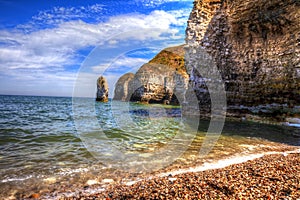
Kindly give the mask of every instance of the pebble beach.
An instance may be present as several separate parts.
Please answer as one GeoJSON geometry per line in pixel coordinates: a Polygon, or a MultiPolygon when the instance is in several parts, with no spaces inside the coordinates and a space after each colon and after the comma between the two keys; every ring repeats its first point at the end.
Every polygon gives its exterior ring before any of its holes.
{"type": "Polygon", "coordinates": [[[103,199],[107,200],[114,199],[200,199],[300,199],[300,153],[293,153],[281,153],[268,155],[238,164],[234,164],[223,168],[196,172],[180,173],[176,175],[170,173],[169,175],[161,177],[157,176],[150,179],[143,179],[131,185],[121,184],[111,184],[103,191],[92,194],[88,194],[80,193],[71,197],[60,196],[60,200],[95,199],[103,199]]]}

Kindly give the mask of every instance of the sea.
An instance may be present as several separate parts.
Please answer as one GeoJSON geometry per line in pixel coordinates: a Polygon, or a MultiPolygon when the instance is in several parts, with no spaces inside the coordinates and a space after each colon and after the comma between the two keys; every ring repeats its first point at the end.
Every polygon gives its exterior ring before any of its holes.
{"type": "Polygon", "coordinates": [[[235,120],[226,120],[224,126],[221,121],[219,125],[223,127],[220,133],[207,133],[210,123],[209,119],[201,119],[194,117],[183,116],[181,107],[155,104],[144,104],[114,101],[110,100],[106,103],[96,102],[94,98],[51,97],[37,96],[20,96],[0,95],[0,199],[26,199],[37,193],[41,199],[57,199],[62,196],[71,196],[83,192],[90,193],[102,191],[108,184],[120,182],[126,184],[135,182],[146,176],[154,176],[158,174],[167,174],[172,171],[204,166],[208,169],[224,160],[231,164],[252,156],[274,152],[294,151],[300,148],[299,126],[287,126],[280,124],[273,124],[235,120]]]}

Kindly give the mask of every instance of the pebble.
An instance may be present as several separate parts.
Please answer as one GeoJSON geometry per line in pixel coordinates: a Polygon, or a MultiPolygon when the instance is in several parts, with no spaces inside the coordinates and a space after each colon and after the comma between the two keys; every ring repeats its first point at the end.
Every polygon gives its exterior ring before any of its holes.
{"type": "Polygon", "coordinates": [[[89,180],[85,183],[90,186],[93,185],[100,183],[96,180],[89,180]]]}
{"type": "Polygon", "coordinates": [[[173,181],[174,181],[178,178],[168,178],[168,180],[173,181]]]}
{"type": "Polygon", "coordinates": [[[50,177],[43,180],[49,184],[57,183],[56,182],[56,178],[54,177],[50,177]]]}
{"type": "Polygon", "coordinates": [[[112,179],[104,179],[103,178],[102,183],[113,183],[115,181],[112,179]]]}
{"type": "MultiPolygon", "coordinates": [[[[300,153],[292,153],[284,155],[282,154],[267,155],[261,158],[245,162],[240,164],[236,164],[220,169],[209,170],[200,172],[191,172],[174,176],[156,177],[139,181],[131,185],[113,184],[109,186],[105,190],[95,194],[82,194],[77,197],[64,198],[65,200],[72,199],[124,199],[214,199],[293,199],[300,199],[300,153]]],[[[106,179],[108,183],[113,179],[106,179]]]]}
{"type": "Polygon", "coordinates": [[[33,193],[35,194],[32,194],[30,198],[36,199],[40,198],[40,194],[36,193],[33,193]]]}

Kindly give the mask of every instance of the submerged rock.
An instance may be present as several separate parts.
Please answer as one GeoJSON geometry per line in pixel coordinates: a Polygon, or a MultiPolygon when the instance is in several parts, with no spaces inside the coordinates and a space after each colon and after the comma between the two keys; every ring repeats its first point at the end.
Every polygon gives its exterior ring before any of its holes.
{"type": "Polygon", "coordinates": [[[97,81],[97,88],[96,101],[105,102],[109,101],[108,100],[108,92],[109,90],[107,80],[102,76],[100,76],[97,81]]]}

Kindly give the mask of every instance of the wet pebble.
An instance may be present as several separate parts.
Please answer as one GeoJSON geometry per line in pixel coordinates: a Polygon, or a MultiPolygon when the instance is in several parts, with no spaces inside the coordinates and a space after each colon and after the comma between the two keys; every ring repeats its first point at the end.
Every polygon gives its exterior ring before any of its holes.
{"type": "Polygon", "coordinates": [[[257,159],[243,163],[229,166],[222,169],[209,170],[201,172],[180,174],[175,176],[158,177],[150,179],[145,179],[137,182],[131,185],[119,184],[111,184],[105,191],[90,195],[88,194],[79,194],[75,197],[69,199],[119,199],[300,199],[300,154],[289,154],[287,155],[280,154],[276,155],[270,155],[257,159]]]}

